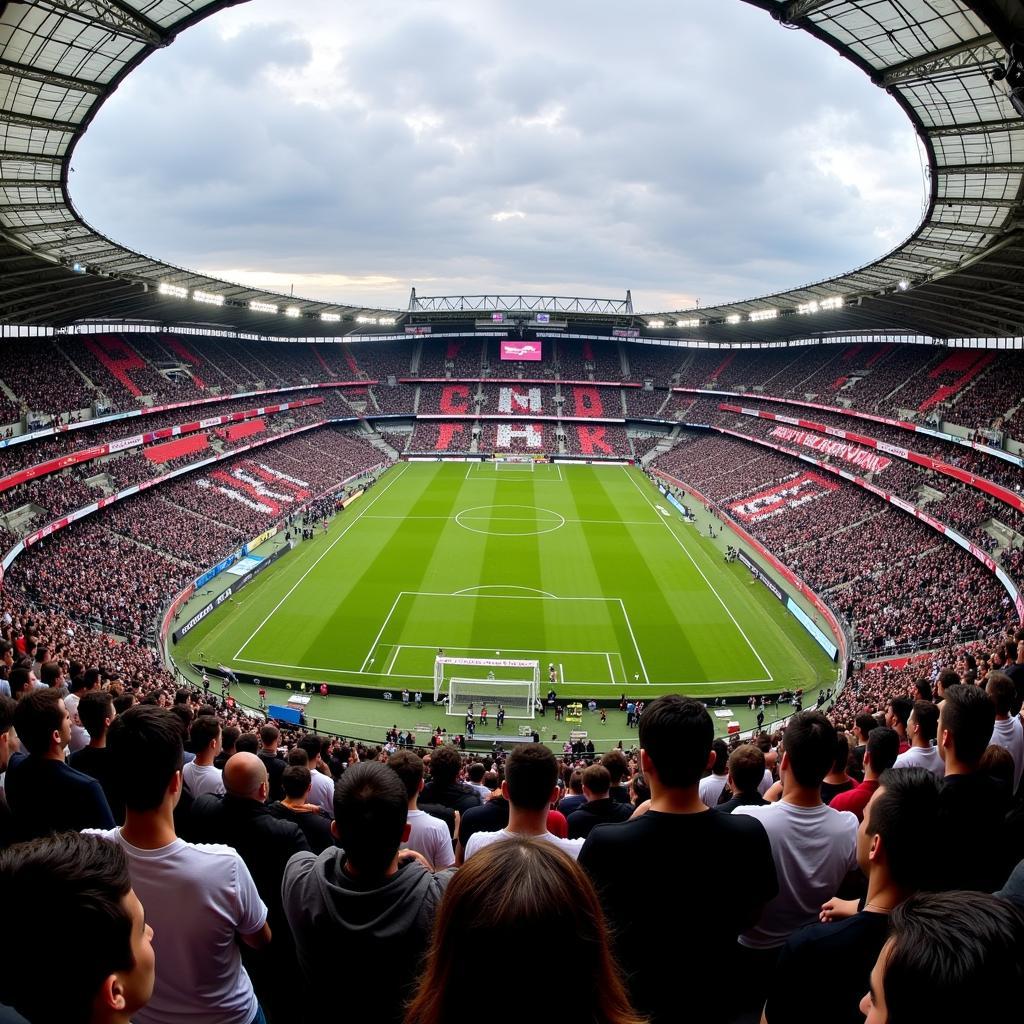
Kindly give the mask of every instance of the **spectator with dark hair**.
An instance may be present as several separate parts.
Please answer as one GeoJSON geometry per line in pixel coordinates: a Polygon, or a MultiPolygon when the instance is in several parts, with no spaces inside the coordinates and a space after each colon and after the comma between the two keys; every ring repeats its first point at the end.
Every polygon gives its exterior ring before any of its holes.
{"type": "Polygon", "coordinates": [[[867,712],[862,712],[857,715],[854,721],[853,734],[856,744],[851,751],[858,765],[862,764],[864,751],[866,747],[867,739],[871,731],[880,725],[875,716],[867,712]]]}
{"type": "Polygon", "coordinates": [[[910,748],[898,756],[895,764],[895,768],[923,767],[941,779],[945,773],[944,763],[934,744],[937,734],[939,714],[938,706],[930,701],[918,700],[914,702],[908,722],[908,735],[910,739],[910,748]]]}
{"type": "Polygon", "coordinates": [[[935,696],[935,701],[941,701],[945,696],[947,691],[953,686],[961,684],[960,676],[954,669],[946,668],[940,671],[936,679],[935,696]]]}
{"type": "Polygon", "coordinates": [[[14,821],[15,834],[23,840],[44,836],[54,832],[77,831],[91,827],[112,827],[115,823],[100,783],[65,763],[65,748],[70,737],[71,720],[60,692],[54,689],[42,689],[23,697],[14,711],[14,728],[27,754],[11,761],[5,777],[5,789],[14,821]]]}
{"type": "Polygon", "coordinates": [[[866,805],[878,787],[880,775],[894,765],[899,751],[899,735],[895,730],[887,727],[880,727],[871,731],[868,737],[864,758],[864,780],[855,788],[834,797],[829,806],[838,811],[848,811],[854,813],[861,821],[866,805]]]}
{"type": "Polygon", "coordinates": [[[583,843],[583,839],[566,839],[558,837],[549,830],[549,814],[552,804],[558,797],[557,777],[558,773],[557,761],[551,750],[543,744],[536,743],[528,745],[520,745],[510,754],[505,764],[505,778],[501,785],[502,794],[509,804],[508,825],[497,831],[476,831],[465,846],[464,856],[467,861],[475,852],[495,842],[501,841],[515,835],[542,838],[558,846],[571,857],[576,858],[583,843]]]}
{"type": "Polygon", "coordinates": [[[570,838],[586,838],[595,825],[605,822],[619,822],[628,820],[633,812],[632,804],[613,801],[609,795],[611,777],[607,769],[601,764],[588,766],[583,772],[583,787],[586,803],[571,814],[568,818],[568,832],[570,838]]]}
{"type": "Polygon", "coordinates": [[[311,778],[310,802],[320,807],[329,818],[333,813],[333,797],[335,785],[334,780],[327,771],[323,759],[323,741],[317,735],[305,735],[299,741],[298,747],[306,752],[311,778]]]}
{"type": "Polygon", "coordinates": [[[1012,708],[1017,695],[1014,683],[1006,674],[999,672],[990,672],[985,685],[985,689],[995,708],[995,722],[989,743],[1004,748],[1012,755],[1014,769],[1012,779],[1011,794],[1017,791],[1024,766],[1024,728],[1019,717],[1012,714],[1012,708]]]}
{"type": "Polygon", "coordinates": [[[908,697],[896,696],[889,701],[886,710],[886,725],[896,731],[899,737],[899,755],[909,750],[909,740],[907,732],[908,721],[914,704],[908,697]]]}
{"type": "MultiPolygon", "coordinates": [[[[699,780],[712,763],[714,727],[706,708],[698,701],[674,695],[656,698],[647,705],[639,721],[640,765],[651,791],[650,810],[623,823],[595,826],[580,853],[580,864],[595,883],[615,937],[616,950],[636,1008],[656,1023],[678,1020],[680,1015],[679,964],[698,963],[708,950],[729,951],[741,930],[756,921],[762,908],[778,892],[778,885],[767,836],[760,824],[707,807],[699,798],[699,780]],[[672,941],[650,942],[650,936],[659,933],[667,920],[673,923],[672,941]],[[728,879],[727,886],[715,887],[698,882],[708,878],[728,879]],[[635,884],[641,875],[648,880],[643,890],[635,884]]],[[[691,986],[686,995],[686,1013],[694,1020],[712,1020],[721,1013],[721,996],[712,985],[691,986]]]]}
{"type": "Polygon", "coordinates": [[[820,783],[835,761],[836,730],[826,717],[818,711],[803,711],[792,716],[785,729],[780,770],[784,793],[778,802],[764,807],[738,807],[731,816],[754,817],[767,831],[779,883],[779,893],[766,907],[755,924],[745,930],[739,940],[741,975],[746,982],[737,999],[750,1011],[761,1008],[780,949],[794,931],[817,920],[821,904],[838,890],[848,874],[856,869],[857,818],[853,814],[837,811],[821,803],[820,783]]]}
{"type": "Polygon", "coordinates": [[[838,795],[853,789],[858,783],[848,774],[850,754],[848,738],[845,733],[837,732],[836,755],[831,769],[826,775],[822,783],[821,790],[822,802],[828,804],[838,795]]]}
{"type": "Polygon", "coordinates": [[[221,724],[216,717],[201,715],[192,722],[189,734],[191,745],[195,754],[195,759],[184,766],[182,774],[183,787],[193,801],[207,794],[224,795],[225,789],[221,770],[214,766],[214,762],[221,749],[221,724]]]}
{"type": "Polygon", "coordinates": [[[442,870],[454,866],[455,859],[451,836],[445,823],[418,808],[418,798],[424,787],[424,764],[422,759],[412,751],[398,751],[389,757],[388,764],[398,775],[406,789],[408,802],[407,821],[410,827],[409,837],[403,842],[401,848],[414,850],[422,855],[434,870],[442,870]]]}
{"type": "Polygon", "coordinates": [[[59,983],[55,983],[50,957],[32,955],[17,965],[8,964],[0,976],[0,1000],[13,1007],[32,1024],[48,1024],[52,1021],[80,1024],[122,1024],[131,1020],[142,1021],[141,1012],[153,994],[155,977],[153,929],[147,924],[142,904],[133,890],[126,856],[118,846],[91,836],[68,832],[16,846],[0,854],[0,907],[17,923],[21,939],[30,950],[46,950],[52,942],[55,920],[78,939],[74,954],[61,959],[59,983]]]}
{"type": "Polygon", "coordinates": [[[221,737],[221,749],[214,761],[214,766],[222,771],[224,766],[229,758],[236,752],[236,745],[242,733],[240,728],[234,725],[229,725],[222,728],[221,737]]]}
{"type": "Polygon", "coordinates": [[[173,810],[181,794],[182,746],[180,724],[169,711],[150,705],[137,705],[116,718],[109,729],[108,746],[123,788],[126,807],[125,826],[96,834],[122,847],[127,857],[132,883],[153,926],[157,964],[155,989],[148,1007],[135,1015],[135,1024],[175,1024],[190,1018],[223,1024],[258,1024],[263,1014],[241,960],[238,941],[254,949],[270,942],[267,912],[246,866],[234,850],[224,846],[195,846],[176,837],[173,810]]]}
{"type": "MultiPolygon", "coordinates": [[[[12,755],[18,751],[19,743],[14,727],[14,715],[17,705],[13,698],[7,695],[0,695],[0,783],[2,781],[12,755]]],[[[15,836],[13,818],[7,802],[3,785],[0,785],[0,850],[14,841],[15,836]]]]}
{"type": "MultiPolygon", "coordinates": [[[[268,810],[274,817],[294,823],[305,836],[310,850],[317,855],[334,844],[330,829],[330,818],[314,803],[309,802],[311,786],[311,773],[305,765],[289,763],[282,777],[282,784],[285,794],[284,800],[269,805],[268,810]]],[[[305,752],[296,749],[292,754],[305,752]]]]}
{"type": "Polygon", "coordinates": [[[338,1013],[337,986],[325,983],[342,969],[355,983],[346,986],[343,1000],[346,1018],[398,1024],[403,1018],[404,1005],[417,976],[450,871],[434,875],[417,852],[398,850],[409,834],[407,789],[397,773],[386,765],[368,760],[348,767],[336,784],[332,833],[339,845],[316,856],[308,852],[295,855],[288,864],[282,886],[285,913],[296,943],[299,964],[307,985],[301,992],[309,1019],[330,1020],[338,1013]]]}
{"type": "Polygon", "coordinates": [[[727,790],[729,752],[727,744],[721,739],[714,739],[712,748],[715,758],[712,767],[711,773],[702,778],[699,787],[699,796],[706,806],[714,807],[723,802],[723,794],[727,790]]]}
{"type": "Polygon", "coordinates": [[[586,803],[586,797],[583,792],[583,768],[574,768],[569,777],[566,795],[561,798],[557,806],[558,810],[568,819],[571,814],[586,803]]]}
{"type": "Polygon", "coordinates": [[[1005,839],[1004,821],[1010,802],[1008,789],[981,770],[980,765],[994,728],[996,708],[982,687],[959,684],[948,687],[941,705],[938,732],[938,748],[945,766],[940,814],[945,845],[939,866],[940,874],[938,888],[992,892],[1003,885],[1012,866],[1005,839]]]}
{"type": "Polygon", "coordinates": [[[609,772],[610,779],[609,798],[616,802],[628,804],[629,800],[628,787],[622,783],[630,771],[628,761],[622,750],[614,749],[603,754],[599,763],[609,772]]]}
{"type": "Polygon", "coordinates": [[[269,800],[274,801],[279,800],[284,796],[281,781],[286,764],[284,760],[279,756],[278,751],[280,740],[280,730],[272,724],[266,724],[259,731],[260,748],[257,755],[266,768],[269,781],[269,800]]]}
{"type": "Polygon", "coordinates": [[[840,921],[833,913],[837,900],[824,904],[822,918],[830,923],[809,925],[790,936],[779,958],[776,976],[794,981],[774,987],[765,1006],[763,1019],[769,1024],[814,1024],[821,1019],[821,1005],[829,1005],[829,1024],[860,1024],[859,1004],[879,952],[887,937],[889,913],[906,899],[927,886],[929,865],[942,842],[938,827],[939,781],[923,767],[885,771],[869,802],[858,832],[857,851],[858,865],[869,882],[862,912],[853,900],[852,915],[840,921]]]}
{"type": "Polygon", "coordinates": [[[490,792],[483,783],[483,778],[486,773],[486,769],[483,763],[479,762],[473,762],[466,771],[466,780],[467,784],[478,793],[482,802],[489,799],[490,792]]]}
{"type": "MultiPolygon", "coordinates": [[[[479,986],[479,950],[500,949],[504,974],[507,978],[530,977],[530,1000],[548,1020],[579,1020],[594,1024],[641,1024],[641,1019],[632,1009],[611,953],[607,926],[592,883],[578,866],[542,841],[517,837],[482,850],[457,872],[442,902],[423,976],[406,1017],[406,1024],[447,1024],[462,1016],[466,994],[479,986]],[[559,934],[559,971],[536,971],[536,951],[549,942],[552,934],[559,934]]],[[[523,1011],[518,999],[497,999],[488,1006],[487,1019],[492,1024],[510,1024],[522,1020],[523,1011]]]]}
{"type": "Polygon", "coordinates": [[[861,1002],[861,1012],[866,1015],[865,1024],[911,1024],[922,1020],[932,1024],[961,1024],[965,1021],[1010,1021],[1019,1015],[1020,988],[1024,980],[1024,914],[1013,903],[982,893],[951,892],[913,896],[891,913],[889,938],[879,954],[870,979],[870,989],[861,1002]]]}
{"type": "Polygon", "coordinates": [[[251,732],[243,732],[236,741],[235,746],[236,753],[244,752],[258,755],[260,748],[259,736],[255,733],[251,732]]]}
{"type": "Polygon", "coordinates": [[[768,803],[761,794],[760,789],[765,773],[765,757],[760,748],[752,744],[742,744],[733,750],[728,759],[728,786],[732,794],[731,798],[717,805],[718,809],[726,813],[732,813],[738,806],[763,806],[768,803]]]}
{"type": "Polygon", "coordinates": [[[481,804],[480,795],[468,785],[459,781],[462,764],[461,756],[454,746],[446,745],[438,747],[432,754],[430,761],[430,777],[425,786],[420,798],[421,804],[438,804],[455,810],[463,814],[468,810],[481,804]]]}
{"type": "Polygon", "coordinates": [[[113,767],[107,745],[108,730],[115,717],[113,700],[109,691],[97,689],[84,692],[79,702],[78,709],[79,718],[89,737],[88,745],[69,756],[68,762],[71,767],[97,780],[102,787],[116,823],[123,823],[125,810],[118,779],[113,767]]]}

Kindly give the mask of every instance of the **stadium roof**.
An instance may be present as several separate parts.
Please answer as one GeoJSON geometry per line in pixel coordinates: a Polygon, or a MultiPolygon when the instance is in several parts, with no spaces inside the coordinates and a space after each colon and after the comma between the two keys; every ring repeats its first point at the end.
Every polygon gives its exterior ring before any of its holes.
{"type": "MultiPolygon", "coordinates": [[[[1014,0],[748,0],[786,25],[808,31],[857,65],[900,103],[922,138],[930,165],[930,203],[921,225],[908,240],[880,260],[842,276],[791,291],[715,307],[636,318],[639,325],[662,320],[658,335],[743,343],[846,334],[907,332],[939,338],[1024,336],[1024,119],[1015,112],[1003,83],[990,82],[991,72],[1006,64],[1009,44],[1024,39],[1024,5],[1014,0]]],[[[241,0],[36,0],[32,3],[0,3],[0,323],[58,326],[86,320],[203,324],[273,337],[350,333],[358,317],[388,320],[398,312],[294,298],[228,283],[180,268],[120,246],[83,221],[74,208],[67,190],[70,153],[105,99],[139,63],[190,25],[241,0]],[[176,295],[160,294],[160,284],[179,290],[176,295]],[[209,298],[199,306],[192,297],[197,290],[209,298]]]]}

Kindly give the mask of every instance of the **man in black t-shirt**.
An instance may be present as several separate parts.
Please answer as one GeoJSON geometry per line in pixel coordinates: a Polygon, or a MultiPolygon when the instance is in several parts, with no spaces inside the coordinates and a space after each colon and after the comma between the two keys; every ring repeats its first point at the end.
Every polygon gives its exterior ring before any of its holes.
{"type": "Polygon", "coordinates": [[[711,767],[714,726],[701,702],[673,695],[658,698],[648,705],[639,723],[641,769],[651,789],[650,811],[623,823],[597,825],[590,833],[578,859],[597,887],[616,939],[616,952],[627,979],[634,1006],[655,1024],[677,1020],[708,1021],[722,1018],[722,990],[706,976],[709,951],[733,950],[739,933],[756,921],[763,906],[779,892],[769,840],[759,821],[706,808],[698,794],[699,777],[711,767]],[[642,876],[645,885],[639,890],[635,881],[642,876]]]}
{"type": "MultiPolygon", "coordinates": [[[[863,1017],[858,1006],[868,988],[871,971],[888,934],[890,912],[927,884],[927,870],[941,844],[938,825],[939,781],[924,767],[886,770],[868,804],[858,832],[857,854],[859,866],[869,881],[863,909],[849,918],[806,926],[791,935],[783,949],[775,974],[779,984],[774,985],[764,1008],[763,1020],[770,1024],[818,1024],[822,1019],[822,1007],[828,1006],[828,1024],[861,1024],[863,1017]]],[[[831,916],[837,901],[830,901],[825,912],[831,916]]]]}

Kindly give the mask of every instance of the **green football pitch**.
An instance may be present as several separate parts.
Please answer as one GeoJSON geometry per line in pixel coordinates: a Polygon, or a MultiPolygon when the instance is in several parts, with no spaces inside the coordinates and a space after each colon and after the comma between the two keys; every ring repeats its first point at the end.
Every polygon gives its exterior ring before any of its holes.
{"type": "MultiPolygon", "coordinates": [[[[835,666],[777,601],[740,564],[723,562],[724,539],[709,540],[706,528],[687,523],[639,470],[624,467],[431,462],[396,465],[330,525],[328,532],[298,546],[192,630],[178,646],[175,657],[229,665],[238,672],[276,679],[430,691],[439,647],[450,657],[540,661],[542,693],[547,690],[549,666],[555,666],[559,697],[615,697],[624,692],[642,696],[674,691],[705,697],[816,688],[834,682],[835,666]]],[[[462,677],[484,678],[487,669],[468,667],[452,671],[462,677]]],[[[519,670],[498,674],[498,678],[524,678],[519,670]]]]}

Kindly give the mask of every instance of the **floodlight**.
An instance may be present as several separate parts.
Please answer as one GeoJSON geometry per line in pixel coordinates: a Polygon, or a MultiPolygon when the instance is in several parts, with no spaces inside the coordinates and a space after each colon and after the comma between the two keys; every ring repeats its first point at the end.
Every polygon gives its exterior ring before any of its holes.
{"type": "Polygon", "coordinates": [[[278,306],[274,304],[254,300],[249,302],[248,307],[251,311],[264,313],[277,314],[278,312],[278,306]]]}
{"type": "Polygon", "coordinates": [[[290,306],[285,309],[285,315],[292,318],[297,318],[302,314],[299,308],[294,306],[290,306]]]}
{"type": "Polygon", "coordinates": [[[200,303],[218,306],[223,306],[225,301],[224,296],[199,290],[195,290],[192,296],[193,300],[200,303]]]}
{"type": "Polygon", "coordinates": [[[812,300],[810,302],[798,305],[797,309],[798,315],[805,315],[817,313],[821,307],[820,307],[818,302],[812,300]]]}
{"type": "Polygon", "coordinates": [[[188,297],[188,292],[186,288],[166,283],[160,283],[158,290],[159,294],[183,299],[188,297]]]}
{"type": "Polygon", "coordinates": [[[356,316],[356,322],[362,324],[377,324],[377,318],[364,315],[356,316]]]}
{"type": "Polygon", "coordinates": [[[676,326],[680,328],[692,328],[699,327],[701,322],[699,319],[691,319],[687,320],[676,320],[676,326]]]}
{"type": "Polygon", "coordinates": [[[740,323],[742,318],[739,314],[731,314],[726,319],[726,323],[734,325],[740,323]]]}
{"type": "Polygon", "coordinates": [[[822,300],[820,304],[821,309],[826,310],[834,310],[842,308],[845,303],[843,296],[836,296],[822,300]]]}
{"type": "Polygon", "coordinates": [[[377,321],[381,325],[389,325],[393,326],[396,322],[396,318],[392,317],[382,317],[377,321]]]}
{"type": "Polygon", "coordinates": [[[907,291],[910,286],[910,282],[904,279],[899,281],[898,285],[899,291],[907,291]]]}
{"type": "Polygon", "coordinates": [[[320,319],[325,322],[329,322],[333,323],[340,322],[341,318],[341,315],[336,313],[329,313],[325,312],[321,314],[320,319]]]}
{"type": "Polygon", "coordinates": [[[648,320],[647,323],[648,328],[655,329],[660,329],[665,327],[665,320],[648,320]]]}
{"type": "Polygon", "coordinates": [[[765,309],[756,311],[750,314],[749,319],[752,322],[756,322],[770,320],[777,318],[780,315],[778,309],[765,309]]]}

